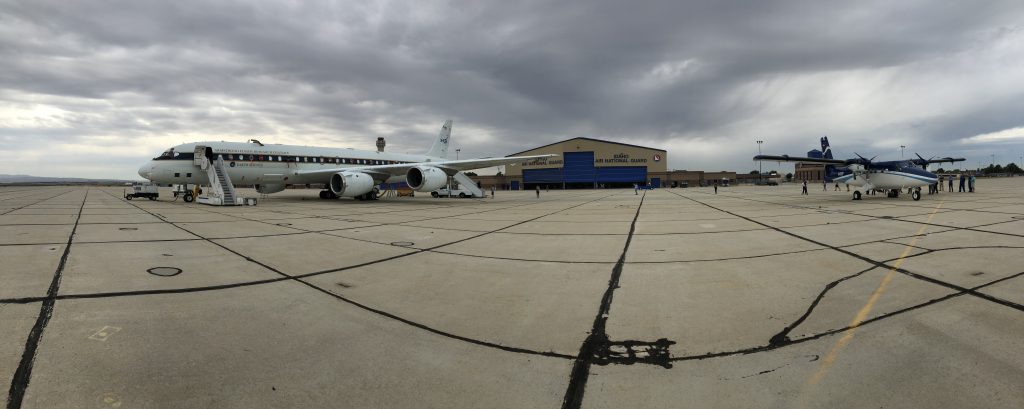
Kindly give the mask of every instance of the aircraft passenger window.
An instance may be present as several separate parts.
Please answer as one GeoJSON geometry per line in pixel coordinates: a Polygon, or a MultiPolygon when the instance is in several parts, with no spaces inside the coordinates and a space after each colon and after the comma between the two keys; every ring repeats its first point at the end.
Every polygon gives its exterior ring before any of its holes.
{"type": "Polygon", "coordinates": [[[187,177],[191,178],[192,177],[192,173],[187,173],[186,176],[187,177]]]}
{"type": "Polygon", "coordinates": [[[175,172],[174,177],[180,177],[180,173],[176,173],[175,172]]]}

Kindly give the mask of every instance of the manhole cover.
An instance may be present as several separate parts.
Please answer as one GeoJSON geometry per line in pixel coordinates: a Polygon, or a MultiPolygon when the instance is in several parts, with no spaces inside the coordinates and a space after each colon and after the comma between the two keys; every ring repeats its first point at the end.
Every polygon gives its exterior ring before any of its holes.
{"type": "Polygon", "coordinates": [[[123,228],[119,228],[119,230],[124,231],[137,231],[138,229],[139,228],[129,227],[121,227],[123,228]]]}
{"type": "Polygon", "coordinates": [[[398,246],[405,247],[413,246],[415,244],[412,242],[391,242],[390,244],[394,246],[398,246]]]}
{"type": "Polygon", "coordinates": [[[167,267],[157,267],[146,270],[151,274],[159,276],[167,277],[174,276],[179,274],[183,271],[179,268],[167,267]]]}

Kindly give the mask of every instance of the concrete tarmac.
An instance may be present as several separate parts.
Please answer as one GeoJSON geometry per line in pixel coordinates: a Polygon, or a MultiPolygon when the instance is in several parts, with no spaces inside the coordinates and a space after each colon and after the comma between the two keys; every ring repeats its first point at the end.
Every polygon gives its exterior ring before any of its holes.
{"type": "Polygon", "coordinates": [[[344,408],[806,408],[836,407],[1021,408],[1024,398],[1024,178],[978,179],[978,192],[925,195],[921,201],[870,195],[855,203],[848,192],[815,192],[801,197],[799,185],[683,189],[549,191],[497,192],[497,199],[388,198],[373,202],[316,199],[317,190],[291,190],[263,198],[253,207],[214,207],[173,201],[165,188],[159,201],[123,199],[121,187],[0,187],[0,384],[8,386],[7,408],[339,407],[344,408]]]}

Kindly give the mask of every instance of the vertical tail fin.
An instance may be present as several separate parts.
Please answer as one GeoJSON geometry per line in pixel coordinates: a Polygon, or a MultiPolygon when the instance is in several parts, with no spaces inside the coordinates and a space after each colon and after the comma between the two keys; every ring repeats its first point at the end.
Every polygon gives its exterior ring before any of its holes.
{"type": "Polygon", "coordinates": [[[427,156],[446,159],[447,157],[449,143],[453,120],[447,120],[442,127],[437,139],[427,153],[427,156]]]}
{"type": "Polygon", "coordinates": [[[822,150],[823,158],[829,159],[833,159],[833,157],[829,144],[827,136],[821,138],[821,146],[822,150]]]}

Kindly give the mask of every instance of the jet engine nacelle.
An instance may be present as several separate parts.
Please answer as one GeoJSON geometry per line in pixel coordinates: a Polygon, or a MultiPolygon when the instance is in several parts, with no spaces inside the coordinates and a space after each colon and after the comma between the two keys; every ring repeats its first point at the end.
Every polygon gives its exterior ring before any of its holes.
{"type": "Polygon", "coordinates": [[[406,176],[406,182],[411,189],[423,192],[436,190],[446,185],[448,181],[448,175],[442,170],[436,167],[428,166],[418,166],[408,169],[406,176]]]}
{"type": "Polygon", "coordinates": [[[256,184],[255,189],[258,193],[265,194],[270,194],[279,192],[285,189],[285,184],[256,184]]]}
{"type": "Polygon", "coordinates": [[[340,172],[331,176],[329,187],[332,193],[341,197],[356,197],[368,193],[373,190],[375,184],[373,178],[365,173],[355,172],[340,172]]]}

